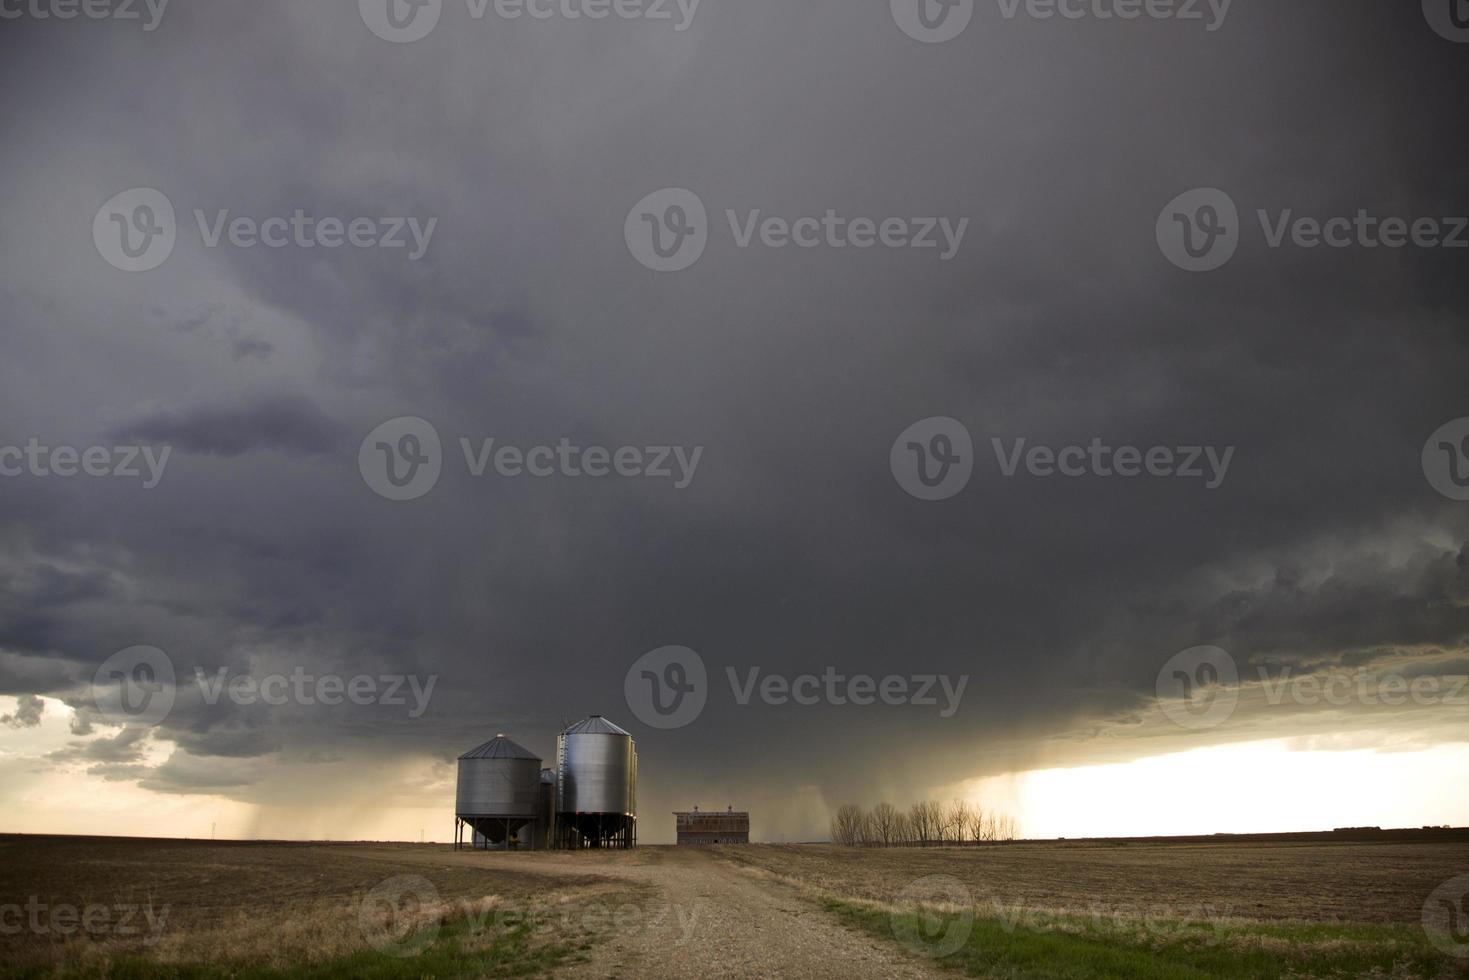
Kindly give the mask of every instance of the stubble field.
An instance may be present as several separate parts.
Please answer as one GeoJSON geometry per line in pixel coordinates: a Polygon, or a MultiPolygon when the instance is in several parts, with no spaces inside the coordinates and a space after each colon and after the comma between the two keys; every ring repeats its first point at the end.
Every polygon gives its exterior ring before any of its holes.
{"type": "Polygon", "coordinates": [[[465,977],[498,976],[652,977],[712,976],[1089,978],[1094,977],[1469,978],[1469,920],[1445,918],[1439,935],[1425,929],[1424,910],[1438,888],[1469,871],[1469,840],[1357,842],[1060,842],[960,848],[847,849],[826,845],[762,845],[697,849],[642,847],[632,852],[522,853],[455,852],[445,845],[241,843],[0,836],[0,975],[126,977],[465,977]]]}

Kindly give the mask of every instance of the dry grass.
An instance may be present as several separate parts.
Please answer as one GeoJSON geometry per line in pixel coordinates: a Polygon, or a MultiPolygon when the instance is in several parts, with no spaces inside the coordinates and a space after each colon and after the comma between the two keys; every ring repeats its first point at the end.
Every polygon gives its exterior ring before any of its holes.
{"type": "Polygon", "coordinates": [[[431,882],[440,901],[418,907],[408,928],[465,918],[483,922],[541,912],[574,902],[613,902],[627,898],[628,885],[594,874],[544,874],[535,870],[551,855],[504,855],[452,850],[442,845],[241,843],[0,836],[0,907],[38,901],[46,906],[41,929],[0,930],[0,963],[10,967],[60,965],[82,970],[123,955],[140,955],[158,964],[228,965],[245,963],[279,969],[340,959],[369,948],[360,917],[365,896],[375,887],[398,876],[418,876],[431,882]],[[136,907],[133,935],[117,936],[116,931],[75,928],[67,935],[51,921],[51,910],[61,907],[104,907],[118,924],[125,908],[136,907]]]}
{"type": "Polygon", "coordinates": [[[963,848],[850,849],[823,845],[758,845],[726,852],[743,866],[830,895],[885,903],[909,883],[931,874],[958,878],[973,892],[978,906],[994,908],[1000,915],[1079,915],[1125,921],[1133,918],[1419,924],[1425,897],[1441,882],[1469,871],[1469,841],[1437,843],[1270,843],[1234,842],[1217,844],[1109,843],[1029,843],[963,848]]]}
{"type": "MultiPolygon", "coordinates": [[[[156,967],[207,967],[227,976],[243,965],[289,972],[321,963],[325,977],[386,959],[359,960],[371,944],[361,922],[365,896],[381,883],[407,876],[430,881],[435,898],[372,925],[411,936],[418,926],[450,924],[439,960],[393,960],[407,971],[476,969],[475,952],[495,946],[517,916],[535,920],[509,954],[502,945],[483,959],[553,969],[600,941],[611,910],[649,899],[661,865],[688,873],[671,848],[640,848],[633,852],[523,853],[455,852],[443,845],[238,843],[0,836],[0,909],[34,900],[48,905],[151,908],[158,926],[120,937],[95,930],[0,929],[0,970],[59,967],[104,976],[120,958],[139,957],[156,967]]],[[[927,876],[957,878],[968,888],[979,920],[973,944],[1050,962],[1072,956],[1162,954],[1185,959],[1205,955],[1234,963],[1294,963],[1294,973],[1257,973],[1306,980],[1314,965],[1356,964],[1358,976],[1376,969],[1384,980],[1414,975],[1396,966],[1395,951],[1420,957],[1422,901],[1439,882],[1469,871],[1469,842],[1296,843],[1235,841],[1226,843],[1051,843],[946,849],[849,849],[823,845],[726,847],[717,853],[755,881],[792,884],[862,928],[891,940],[893,901],[908,884],[927,876]]],[[[962,911],[934,901],[938,914],[962,911]]]]}
{"type": "Polygon", "coordinates": [[[1310,843],[1235,841],[1225,843],[1081,842],[922,849],[860,849],[818,845],[729,848],[722,854],[753,878],[790,883],[853,926],[875,936],[892,937],[899,921],[941,936],[951,923],[963,931],[962,947],[940,962],[951,970],[1010,980],[1081,980],[1094,977],[1145,977],[1157,980],[1222,976],[1277,980],[1362,977],[1372,980],[1436,980],[1469,977],[1469,963],[1433,949],[1421,925],[1423,900],[1442,881],[1469,871],[1469,842],[1451,840],[1429,843],[1310,843]],[[930,875],[961,881],[965,889],[904,890],[930,875]]]}

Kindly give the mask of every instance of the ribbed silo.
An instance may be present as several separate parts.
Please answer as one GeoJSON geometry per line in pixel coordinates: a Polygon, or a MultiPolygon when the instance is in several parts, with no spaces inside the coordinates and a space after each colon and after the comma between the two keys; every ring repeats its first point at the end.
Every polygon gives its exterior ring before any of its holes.
{"type": "Polygon", "coordinates": [[[526,825],[543,820],[541,779],[542,759],[501,734],[459,757],[456,799],[456,818],[471,828],[475,835],[471,840],[503,845],[513,837],[520,844],[520,832],[526,825]]]}
{"type": "Polygon", "coordinates": [[[556,809],[560,844],[573,847],[630,847],[636,840],[636,747],[630,734],[599,715],[593,715],[563,730],[557,737],[556,809]]]}

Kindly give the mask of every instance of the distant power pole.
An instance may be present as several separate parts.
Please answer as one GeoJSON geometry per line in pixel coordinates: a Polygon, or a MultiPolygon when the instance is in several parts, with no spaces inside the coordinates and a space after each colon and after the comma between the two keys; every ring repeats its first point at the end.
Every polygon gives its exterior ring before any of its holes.
{"type": "Polygon", "coordinates": [[[215,825],[213,821],[211,824],[211,841],[215,841],[215,825]]]}

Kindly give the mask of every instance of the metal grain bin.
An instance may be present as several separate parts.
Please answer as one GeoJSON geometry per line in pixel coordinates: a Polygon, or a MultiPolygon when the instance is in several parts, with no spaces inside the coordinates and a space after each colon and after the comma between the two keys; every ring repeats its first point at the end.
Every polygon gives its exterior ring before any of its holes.
{"type": "Polygon", "coordinates": [[[633,740],[629,733],[598,715],[593,715],[563,730],[557,737],[557,812],[564,814],[601,814],[631,816],[636,814],[636,752],[633,740]]]}
{"type": "Polygon", "coordinates": [[[459,757],[456,802],[456,815],[463,819],[478,817],[522,818],[534,819],[541,815],[541,758],[502,735],[498,736],[459,757]]]}

